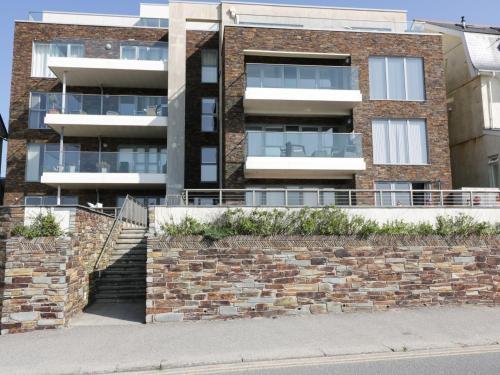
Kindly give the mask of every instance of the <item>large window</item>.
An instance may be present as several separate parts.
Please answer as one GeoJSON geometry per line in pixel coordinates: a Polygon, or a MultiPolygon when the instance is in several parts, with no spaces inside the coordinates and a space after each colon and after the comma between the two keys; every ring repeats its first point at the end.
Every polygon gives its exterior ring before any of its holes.
{"type": "Polygon", "coordinates": [[[369,64],[370,88],[370,98],[373,100],[397,100],[420,101],[425,100],[425,92],[423,58],[395,57],[369,57],[369,64]]]}
{"type": "Polygon", "coordinates": [[[118,161],[118,170],[122,173],[167,173],[167,151],[165,147],[151,146],[146,146],[142,145],[138,146],[134,145],[125,145],[119,146],[118,161]]]}
{"type": "MultiPolygon", "coordinates": [[[[50,206],[57,205],[57,196],[25,196],[25,206],[50,206]]],[[[61,205],[78,205],[78,197],[74,196],[61,196],[61,205]]]]}
{"type": "Polygon", "coordinates": [[[202,147],[201,152],[201,182],[217,182],[217,147],[202,147]]]}
{"type": "Polygon", "coordinates": [[[215,49],[208,49],[206,50],[202,50],[202,83],[217,83],[218,79],[218,51],[215,49]]]}
{"type": "MultiPolygon", "coordinates": [[[[25,178],[27,182],[39,182],[43,171],[57,172],[59,164],[59,144],[38,144],[30,143],[27,147],[27,152],[25,178]]],[[[80,146],[77,144],[65,144],[64,147],[66,163],[78,164],[80,146]],[[73,158],[76,160],[68,160],[68,158],[73,158]]]]}
{"type": "Polygon", "coordinates": [[[83,57],[85,53],[84,45],[80,43],[58,42],[33,42],[32,65],[32,70],[31,74],[33,77],[50,78],[56,77],[55,76],[48,67],[47,62],[49,56],[60,57],[83,57]]]}
{"type": "Polygon", "coordinates": [[[373,148],[373,164],[417,165],[423,165],[428,164],[428,153],[426,123],[424,119],[396,120],[381,119],[373,121],[372,126],[373,148]]]}
{"type": "Polygon", "coordinates": [[[202,109],[201,128],[202,132],[213,132],[217,131],[217,98],[202,98],[202,109]]]}
{"type": "Polygon", "coordinates": [[[376,206],[421,206],[430,204],[432,199],[432,194],[424,191],[431,189],[431,184],[426,182],[406,182],[376,182],[375,187],[377,191],[375,195],[376,199],[376,206]]]}
{"type": "Polygon", "coordinates": [[[499,154],[495,154],[497,155],[490,156],[489,159],[488,163],[489,171],[489,179],[490,187],[496,187],[500,188],[500,163],[499,154]]]}

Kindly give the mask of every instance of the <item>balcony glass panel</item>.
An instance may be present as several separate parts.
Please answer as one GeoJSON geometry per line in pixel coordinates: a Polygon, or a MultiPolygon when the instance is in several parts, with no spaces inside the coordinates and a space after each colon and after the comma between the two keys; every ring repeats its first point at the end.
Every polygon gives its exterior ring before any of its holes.
{"type": "MultiPolygon", "coordinates": [[[[165,151],[159,152],[91,152],[65,151],[63,154],[63,172],[72,173],[166,173],[167,169],[167,155],[165,151]]],[[[59,151],[47,151],[44,155],[44,172],[59,172],[59,151]]]]}
{"type": "Polygon", "coordinates": [[[247,131],[247,156],[260,157],[320,157],[343,158],[362,158],[362,140],[360,134],[348,133],[318,132],[279,132],[257,131],[247,131]]]}
{"type": "MultiPolygon", "coordinates": [[[[137,116],[168,116],[167,101],[167,97],[161,96],[110,95],[96,95],[88,94],[66,93],[66,103],[65,114],[94,115],[114,115],[137,116]]],[[[63,113],[62,108],[62,95],[59,93],[36,93],[36,100],[33,100],[34,94],[32,96],[32,107],[30,110],[35,113],[40,111],[40,103],[44,103],[43,113],[54,113],[59,114],[63,113]]],[[[34,116],[32,122],[36,122],[34,116]]]]}
{"type": "Polygon", "coordinates": [[[358,68],[354,67],[320,66],[286,65],[264,64],[252,64],[246,64],[247,87],[266,88],[288,88],[311,89],[350,90],[359,90],[359,85],[358,68]]]}

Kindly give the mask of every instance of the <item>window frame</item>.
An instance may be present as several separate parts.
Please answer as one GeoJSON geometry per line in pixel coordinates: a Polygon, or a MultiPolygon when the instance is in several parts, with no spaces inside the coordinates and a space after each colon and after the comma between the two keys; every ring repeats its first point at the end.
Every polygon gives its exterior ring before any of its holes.
{"type": "MultiPolygon", "coordinates": [[[[371,138],[372,142],[372,159],[373,165],[390,166],[427,166],[431,165],[430,161],[429,138],[427,119],[425,118],[412,118],[408,119],[398,118],[372,118],[371,130],[372,136],[371,138]],[[386,121],[386,126],[391,126],[391,121],[406,121],[405,134],[406,138],[405,142],[408,147],[405,151],[408,157],[408,163],[375,162],[375,150],[376,144],[374,141],[374,121],[386,121]],[[410,140],[408,134],[408,127],[411,121],[423,121],[425,128],[425,132],[426,152],[425,156],[426,162],[417,164],[413,163],[409,160],[410,158],[410,140]]],[[[390,145],[390,139],[387,139],[388,135],[386,133],[386,145],[390,145]]],[[[390,160],[390,148],[384,151],[388,155],[390,160]]]]}
{"type": "Polygon", "coordinates": [[[408,102],[426,102],[427,100],[426,84],[425,69],[425,61],[423,57],[417,56],[396,56],[374,55],[370,55],[368,59],[368,69],[369,77],[368,81],[369,85],[369,100],[374,101],[385,101],[408,102]],[[389,59],[402,59],[403,61],[404,74],[405,98],[403,99],[398,99],[390,98],[389,68],[389,59]],[[408,59],[419,59],[422,63],[422,75],[423,97],[422,99],[409,99],[408,84],[408,72],[407,63],[408,59]],[[375,58],[380,59],[384,59],[385,77],[385,98],[372,98],[372,92],[370,60],[375,58]]]}
{"type": "MultiPolygon", "coordinates": [[[[24,205],[30,207],[54,206],[50,204],[44,203],[44,200],[48,198],[55,198],[57,202],[57,196],[47,195],[28,195],[24,197],[24,205]],[[26,201],[29,199],[39,199],[41,203],[37,204],[28,204],[26,201]]],[[[79,197],[75,195],[64,195],[62,196],[61,197],[61,205],[73,206],[79,204],[79,197]],[[76,203],[72,203],[68,204],[63,203],[63,199],[73,198],[76,199],[76,203]]]]}
{"type": "Polygon", "coordinates": [[[218,181],[218,147],[216,146],[203,146],[200,150],[200,182],[203,183],[217,183],[218,181]],[[206,166],[215,166],[216,171],[215,172],[215,179],[213,180],[204,180],[203,177],[203,167],[206,166]],[[204,162],[203,157],[203,151],[207,149],[210,149],[215,150],[215,162],[204,162]]]}
{"type": "Polygon", "coordinates": [[[201,83],[214,84],[218,83],[219,77],[219,71],[218,73],[219,65],[219,53],[218,49],[212,48],[210,49],[202,49],[201,52],[201,83]],[[204,56],[208,53],[214,53],[216,57],[216,62],[215,66],[213,65],[207,65],[204,61],[204,56]],[[216,72],[215,76],[215,80],[207,80],[204,73],[204,68],[215,68],[215,72],[216,72]]]}
{"type": "Polygon", "coordinates": [[[218,105],[218,98],[216,97],[203,97],[201,100],[201,132],[204,133],[216,133],[218,130],[218,119],[219,115],[218,110],[219,112],[218,105]],[[204,112],[204,101],[206,101],[207,100],[213,100],[214,102],[215,108],[215,112],[207,113],[204,112]],[[203,121],[205,117],[209,117],[213,119],[214,126],[212,130],[204,130],[203,126],[204,122],[203,121]]]}
{"type": "Polygon", "coordinates": [[[35,45],[48,45],[48,53],[47,58],[53,56],[52,53],[53,46],[57,45],[57,44],[61,45],[65,45],[66,49],[66,57],[73,58],[85,57],[86,52],[85,49],[85,42],[71,41],[66,42],[61,40],[55,41],[39,41],[33,40],[32,45],[31,72],[30,73],[31,78],[35,78],[56,79],[57,77],[47,66],[46,68],[49,74],[47,75],[35,75],[33,70],[35,58],[35,45]],[[69,52],[73,46],[83,46],[83,55],[76,57],[70,56],[69,52]]]}

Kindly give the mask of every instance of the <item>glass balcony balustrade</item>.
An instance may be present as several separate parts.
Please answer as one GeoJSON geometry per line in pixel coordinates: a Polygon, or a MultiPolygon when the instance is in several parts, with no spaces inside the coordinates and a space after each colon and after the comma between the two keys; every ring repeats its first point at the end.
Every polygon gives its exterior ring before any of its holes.
{"type": "Polygon", "coordinates": [[[288,132],[246,131],[247,157],[301,157],[346,158],[362,158],[362,141],[361,134],[349,133],[317,132],[288,132]]]}
{"type": "Polygon", "coordinates": [[[104,115],[144,116],[168,116],[167,97],[159,96],[116,95],[101,95],[66,93],[66,104],[63,112],[62,99],[63,95],[60,93],[33,93],[32,96],[32,110],[37,111],[43,109],[45,113],[52,114],[104,115]],[[33,107],[38,105],[40,108],[33,107]]]}
{"type": "Polygon", "coordinates": [[[43,168],[44,172],[86,173],[141,173],[164,174],[167,172],[167,156],[166,151],[157,152],[97,152],[75,151],[67,151],[63,152],[62,165],[60,165],[60,155],[58,151],[50,151],[44,153],[43,168]]]}
{"type": "Polygon", "coordinates": [[[318,89],[341,90],[359,90],[359,72],[357,67],[293,65],[249,63],[246,67],[247,88],[276,88],[299,89],[318,89]]]}

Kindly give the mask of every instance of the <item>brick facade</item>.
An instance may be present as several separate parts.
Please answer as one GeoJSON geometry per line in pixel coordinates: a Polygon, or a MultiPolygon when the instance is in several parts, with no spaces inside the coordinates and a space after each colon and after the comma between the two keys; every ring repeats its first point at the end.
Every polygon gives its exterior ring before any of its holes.
{"type": "MultiPolygon", "coordinates": [[[[36,41],[78,40],[84,42],[86,57],[117,57],[119,53],[119,41],[134,39],[141,42],[168,42],[167,30],[143,28],[129,28],[94,26],[51,24],[24,22],[17,22],[15,27],[9,127],[10,135],[7,157],[7,172],[4,204],[9,205],[24,204],[23,199],[25,195],[56,195],[56,189],[43,184],[25,181],[26,151],[27,143],[59,143],[59,135],[50,129],[28,129],[29,101],[31,91],[50,92],[61,92],[63,87],[57,78],[31,78],[32,43],[36,41]],[[111,50],[104,48],[107,43],[111,44],[111,50]]],[[[107,145],[101,151],[116,151],[118,145],[139,145],[144,144],[166,146],[166,139],[122,139],[118,138],[103,138],[102,143],[107,145]]],[[[167,95],[167,90],[158,90],[135,88],[104,88],[104,94],[157,95],[167,95]]],[[[79,143],[82,151],[98,151],[98,140],[94,138],[65,137],[65,143],[79,143]]],[[[99,199],[106,206],[116,206],[116,197],[129,193],[130,189],[118,189],[111,191],[101,190],[99,199]]],[[[81,203],[96,202],[96,190],[63,190],[62,195],[78,195],[81,203]]],[[[68,87],[67,92],[100,94],[100,87],[68,87]]],[[[165,188],[157,191],[136,189],[133,194],[165,196],[165,188]]]]}
{"type": "Polygon", "coordinates": [[[217,147],[219,144],[219,126],[216,132],[201,132],[201,112],[202,98],[206,97],[211,98],[219,98],[219,84],[215,83],[202,83],[201,75],[202,65],[202,49],[219,49],[219,32],[197,31],[188,30],[186,33],[186,85],[185,128],[186,139],[185,148],[185,186],[191,188],[219,188],[218,182],[212,183],[201,182],[201,146],[213,146],[217,147]]]}
{"type": "MultiPolygon", "coordinates": [[[[367,167],[365,172],[357,173],[355,177],[355,187],[362,189],[374,189],[374,181],[406,181],[433,182],[435,187],[439,186],[444,189],[451,189],[451,179],[444,70],[440,36],[429,35],[320,31],[291,29],[239,27],[226,26],[222,53],[223,59],[224,111],[224,183],[226,188],[240,188],[255,182],[244,178],[243,171],[245,152],[245,124],[249,122],[245,117],[243,106],[243,99],[245,88],[245,49],[347,54],[351,55],[351,65],[359,68],[360,88],[364,101],[353,109],[353,131],[363,134],[363,152],[367,167]],[[427,124],[429,157],[430,164],[425,166],[382,166],[373,164],[371,121],[377,118],[426,118],[427,124]],[[375,56],[396,56],[419,57],[424,58],[426,95],[425,102],[397,101],[379,101],[369,100],[369,88],[368,57],[375,56]]],[[[246,61],[253,61],[255,57],[249,57],[246,61]]],[[[331,65],[337,65],[334,61],[330,60],[331,65]]],[[[311,184],[317,181],[303,181],[311,184]]],[[[337,183],[333,179],[330,184],[337,183]]]]}
{"type": "Polygon", "coordinates": [[[198,238],[158,238],[148,241],[148,266],[146,321],[153,322],[260,317],[273,317],[285,315],[316,314],[331,312],[384,310],[397,307],[418,307],[435,305],[468,304],[499,305],[500,301],[500,237],[462,239],[393,237],[382,236],[366,240],[337,237],[290,237],[276,238],[238,237],[217,241],[205,241],[198,238]]]}

